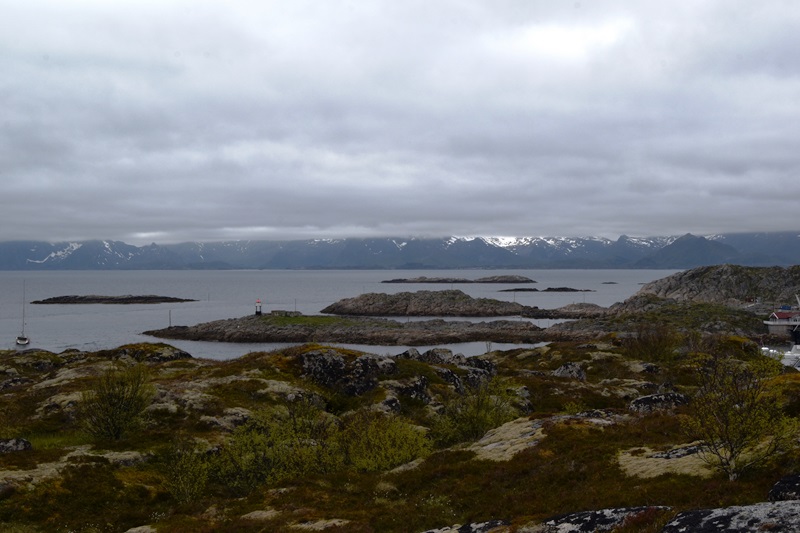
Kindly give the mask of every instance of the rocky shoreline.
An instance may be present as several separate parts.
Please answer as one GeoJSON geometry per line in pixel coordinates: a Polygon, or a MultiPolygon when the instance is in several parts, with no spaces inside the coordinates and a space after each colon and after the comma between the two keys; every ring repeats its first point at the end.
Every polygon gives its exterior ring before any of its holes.
{"type": "Polygon", "coordinates": [[[222,320],[191,326],[178,326],[145,332],[158,338],[228,342],[328,342],[391,346],[415,346],[469,342],[532,343],[557,340],[592,341],[612,334],[624,338],[638,335],[643,332],[665,327],[677,333],[694,331],[713,335],[730,334],[762,342],[768,337],[760,307],[742,305],[762,288],[769,294],[786,296],[800,291],[796,284],[795,269],[754,269],[724,265],[717,267],[705,267],[673,275],[645,286],[631,298],[607,308],[591,304],[573,304],[556,309],[541,309],[516,303],[485,298],[473,298],[459,290],[402,292],[394,294],[370,293],[341,300],[323,309],[322,313],[336,316],[266,317],[252,316],[222,320]],[[539,328],[528,320],[499,320],[480,322],[435,319],[400,322],[387,317],[470,317],[540,319],[563,320],[545,329],[539,328]],[[717,279],[713,302],[708,301],[710,292],[700,287],[709,279],[717,279]],[[742,286],[751,286],[746,292],[742,286]]]}
{"type": "Polygon", "coordinates": [[[164,339],[173,339],[240,343],[277,342],[303,343],[308,342],[343,343],[388,346],[420,346],[468,342],[535,343],[546,340],[545,330],[528,321],[499,320],[486,322],[450,321],[441,319],[401,322],[389,319],[358,317],[339,318],[316,315],[312,316],[284,317],[254,316],[221,320],[189,326],[172,326],[164,329],[145,331],[144,334],[164,339]]]}

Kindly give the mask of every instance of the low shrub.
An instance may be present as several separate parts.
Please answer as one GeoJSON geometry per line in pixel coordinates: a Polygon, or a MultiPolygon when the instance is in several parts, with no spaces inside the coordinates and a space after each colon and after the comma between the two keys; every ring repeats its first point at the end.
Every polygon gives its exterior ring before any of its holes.
{"type": "Polygon", "coordinates": [[[342,466],[343,460],[337,437],[339,431],[338,420],[318,407],[309,399],[302,399],[295,402],[257,412],[247,424],[236,429],[227,443],[222,447],[213,467],[215,478],[238,493],[246,493],[262,484],[276,482],[308,474],[333,472],[342,466]]]}
{"type": "Polygon", "coordinates": [[[457,395],[445,403],[444,411],[433,419],[431,426],[431,437],[438,445],[443,446],[480,438],[489,430],[499,426],[513,419],[519,414],[515,404],[516,397],[514,393],[508,390],[500,379],[494,378],[489,381],[478,386],[470,387],[461,395],[457,395]]]}
{"type": "Polygon", "coordinates": [[[205,492],[208,482],[210,466],[209,462],[205,455],[194,446],[184,443],[180,443],[167,453],[165,464],[166,468],[166,488],[178,503],[191,503],[199,499],[205,492]]]}
{"type": "Polygon", "coordinates": [[[431,450],[431,442],[419,428],[413,426],[399,417],[388,415],[373,411],[361,411],[346,419],[344,428],[341,434],[341,440],[347,464],[357,470],[366,472],[387,470],[428,455],[431,450]]]}
{"type": "Polygon", "coordinates": [[[147,368],[140,364],[134,366],[110,369],[96,379],[91,390],[83,393],[80,412],[85,431],[94,437],[100,439],[119,440],[139,425],[145,409],[149,404],[153,395],[153,388],[149,384],[149,376],[147,368]]]}

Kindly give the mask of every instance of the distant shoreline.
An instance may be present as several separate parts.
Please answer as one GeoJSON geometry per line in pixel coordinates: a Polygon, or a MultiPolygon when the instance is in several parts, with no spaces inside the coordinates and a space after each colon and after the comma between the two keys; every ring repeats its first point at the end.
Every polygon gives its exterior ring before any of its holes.
{"type": "Polygon", "coordinates": [[[499,275],[474,279],[446,277],[431,277],[423,276],[412,278],[400,278],[382,281],[382,283],[428,283],[451,284],[461,284],[484,283],[486,284],[497,283],[509,284],[514,283],[535,283],[537,282],[525,276],[515,275],[499,275]]]}
{"type": "Polygon", "coordinates": [[[168,303],[178,303],[196,301],[196,300],[165,296],[147,295],[101,296],[103,295],[65,295],[29,302],[32,304],[145,304],[168,303]]]}

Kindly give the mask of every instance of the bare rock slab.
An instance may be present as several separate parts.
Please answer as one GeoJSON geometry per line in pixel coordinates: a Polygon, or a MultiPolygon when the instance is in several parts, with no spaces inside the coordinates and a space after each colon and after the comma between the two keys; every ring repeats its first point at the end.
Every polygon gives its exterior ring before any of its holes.
{"type": "Polygon", "coordinates": [[[694,510],[680,513],[672,520],[664,526],[662,533],[742,533],[756,531],[764,531],[786,533],[800,531],[800,501],[781,501],[760,503],[746,506],[734,506],[725,508],[694,510]]]}

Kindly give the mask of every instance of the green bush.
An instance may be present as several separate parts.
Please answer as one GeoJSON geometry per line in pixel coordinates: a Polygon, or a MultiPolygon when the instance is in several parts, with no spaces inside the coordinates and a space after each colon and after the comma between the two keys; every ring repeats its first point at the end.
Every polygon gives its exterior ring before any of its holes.
{"type": "Polygon", "coordinates": [[[266,483],[272,472],[275,462],[274,454],[272,448],[273,443],[268,436],[256,430],[251,426],[243,426],[236,429],[226,444],[222,447],[212,463],[212,477],[237,494],[245,494],[262,484],[266,483]]]}
{"type": "Polygon", "coordinates": [[[431,430],[431,437],[438,444],[443,446],[480,438],[489,430],[499,426],[515,418],[518,414],[518,410],[514,404],[516,398],[515,394],[507,389],[499,378],[494,378],[489,381],[478,386],[469,388],[462,395],[458,395],[446,403],[444,411],[432,421],[431,430]]]}
{"type": "Polygon", "coordinates": [[[171,495],[180,503],[190,503],[195,501],[206,491],[209,475],[209,462],[202,452],[198,450],[193,446],[181,443],[170,451],[166,459],[166,486],[171,495]]]}
{"type": "Polygon", "coordinates": [[[339,447],[338,431],[338,419],[320,409],[309,400],[304,399],[286,405],[260,411],[246,424],[236,429],[216,459],[214,467],[215,476],[221,482],[237,492],[247,492],[264,483],[272,483],[308,474],[333,472],[342,467],[343,455],[339,447]]]}
{"type": "Polygon", "coordinates": [[[149,372],[143,364],[122,368],[109,369],[96,379],[92,389],[83,393],[80,411],[84,429],[92,436],[100,439],[119,440],[139,425],[142,420],[144,411],[152,399],[153,389],[149,382],[149,372]]]}
{"type": "Polygon", "coordinates": [[[342,447],[345,453],[347,464],[357,470],[366,472],[387,470],[428,455],[431,450],[431,442],[420,429],[398,417],[373,411],[361,411],[345,419],[345,427],[341,434],[342,447]]]}

